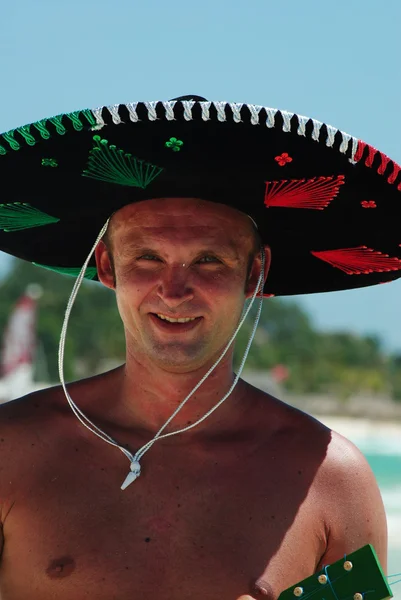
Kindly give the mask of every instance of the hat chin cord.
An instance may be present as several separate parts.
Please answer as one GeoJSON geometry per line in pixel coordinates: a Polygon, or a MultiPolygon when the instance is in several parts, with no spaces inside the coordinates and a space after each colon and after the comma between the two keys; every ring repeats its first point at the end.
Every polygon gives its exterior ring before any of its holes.
{"type": "Polygon", "coordinates": [[[244,312],[232,336],[218,359],[181,403],[152,439],[138,450],[134,455],[125,448],[118,444],[114,439],[99,428],[84,414],[74,402],[68,392],[64,377],[64,354],[67,329],[71,311],[86,271],[87,267],[96,247],[106,232],[109,223],[108,219],[100,232],[88,256],[85,261],[73,287],[66,310],[60,338],[58,357],[58,364],[60,381],[71,409],[80,422],[94,434],[109,444],[119,449],[130,461],[130,470],[121,487],[122,491],[140,476],[141,470],[140,460],[156,441],[187,431],[195,427],[209,417],[230,395],[238,382],[250,349],[258,324],[263,304],[263,292],[264,276],[265,254],[262,246],[260,250],[261,260],[261,269],[258,281],[248,306],[244,312]],[[254,303],[258,292],[260,293],[260,300],[251,334],[237,373],[227,393],[202,417],[192,424],[184,428],[161,435],[163,431],[174,418],[196,391],[216,368],[228,351],[236,337],[254,303]]]}

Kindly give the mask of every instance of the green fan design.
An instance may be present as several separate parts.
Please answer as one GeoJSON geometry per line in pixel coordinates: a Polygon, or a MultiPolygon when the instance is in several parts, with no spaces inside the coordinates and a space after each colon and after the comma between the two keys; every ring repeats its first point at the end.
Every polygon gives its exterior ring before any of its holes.
{"type": "Polygon", "coordinates": [[[60,219],[47,214],[37,209],[26,203],[15,202],[13,203],[0,204],[0,229],[6,232],[11,232],[45,225],[58,222],[60,219]]]}
{"type": "Polygon", "coordinates": [[[109,145],[108,141],[97,135],[93,137],[95,144],[90,153],[88,160],[88,168],[83,172],[83,176],[111,183],[119,184],[124,186],[137,187],[144,189],[162,172],[162,168],[151,164],[136,158],[113,145],[109,145]]]}

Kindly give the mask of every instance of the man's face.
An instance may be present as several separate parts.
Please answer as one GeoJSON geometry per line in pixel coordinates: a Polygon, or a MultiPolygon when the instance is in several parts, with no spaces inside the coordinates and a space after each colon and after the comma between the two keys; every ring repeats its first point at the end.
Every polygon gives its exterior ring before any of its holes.
{"type": "Polygon", "coordinates": [[[147,200],[126,206],[115,214],[110,222],[107,247],[102,241],[96,251],[99,276],[105,285],[115,288],[119,311],[125,327],[128,352],[141,360],[146,359],[171,372],[189,372],[216,360],[238,324],[246,296],[253,292],[261,266],[257,257],[251,271],[248,287],[249,260],[254,251],[255,238],[250,218],[227,206],[194,199],[168,199],[147,200]],[[180,322],[168,322],[177,318],[180,322]]]}

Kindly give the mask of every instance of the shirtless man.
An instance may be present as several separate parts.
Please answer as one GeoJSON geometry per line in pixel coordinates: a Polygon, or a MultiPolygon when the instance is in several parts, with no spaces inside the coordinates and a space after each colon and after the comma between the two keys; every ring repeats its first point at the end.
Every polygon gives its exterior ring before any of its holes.
{"type": "Polygon", "coordinates": [[[312,119],[260,106],[209,101],[193,96],[165,102],[134,102],[61,115],[0,135],[0,185],[8,192],[0,205],[0,249],[40,265],[78,275],[82,265],[115,293],[126,337],[126,364],[110,373],[34,394],[0,408],[0,515],[3,533],[0,566],[0,600],[215,600],[276,599],[282,591],[370,542],[386,570],[386,521],[379,490],[370,469],[360,452],[348,441],[310,417],[240,380],[222,404],[233,383],[232,348],[223,354],[238,325],[246,299],[263,289],[265,295],[286,295],[348,289],[390,281],[401,275],[400,221],[401,168],[373,148],[347,134],[312,119]],[[186,404],[181,402],[202,382],[186,404]]]}
{"type": "MultiPolygon", "coordinates": [[[[0,564],[1,600],[139,600],[236,600],[241,597],[276,599],[284,589],[368,543],[374,545],[382,565],[386,569],[386,521],[382,501],[373,474],[360,452],[347,440],[304,413],[289,406],[240,380],[229,398],[202,423],[184,433],[157,441],[143,459],[141,476],[124,491],[119,490],[128,470],[123,456],[83,427],[72,413],[59,386],[0,407],[0,512],[3,534],[3,549],[0,564]]],[[[115,292],[126,336],[126,364],[117,370],[67,386],[71,395],[83,412],[112,438],[133,451],[148,442],[220,355],[238,322],[246,298],[253,294],[262,265],[254,228],[247,216],[231,207],[191,198],[164,198],[127,205],[113,215],[106,238],[97,245],[96,258],[99,280],[115,292]],[[168,323],[158,317],[196,318],[188,323],[168,323]]],[[[223,397],[233,380],[232,349],[169,426],[168,431],[178,430],[199,419],[223,397]]],[[[266,277],[271,254],[266,246],[266,277]]]]}

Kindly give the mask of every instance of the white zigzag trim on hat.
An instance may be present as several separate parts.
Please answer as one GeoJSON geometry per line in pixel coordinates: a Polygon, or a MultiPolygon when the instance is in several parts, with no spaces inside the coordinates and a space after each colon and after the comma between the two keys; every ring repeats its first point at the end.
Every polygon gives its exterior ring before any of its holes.
{"type": "Polygon", "coordinates": [[[350,135],[346,133],[342,132],[342,136],[343,140],[339,148],[339,151],[343,153],[346,153],[347,149],[348,149],[349,143],[351,139],[351,135],[350,135]]]}
{"type": "Polygon", "coordinates": [[[206,121],[210,120],[210,107],[212,103],[211,101],[206,101],[204,102],[200,102],[200,104],[202,112],[202,120],[205,121],[206,121]]]}
{"type": "MultiPolygon", "coordinates": [[[[175,111],[179,105],[184,109],[184,120],[189,121],[193,120],[192,109],[196,103],[201,107],[201,117],[203,121],[211,121],[210,112],[211,105],[215,107],[218,122],[227,122],[231,118],[234,123],[243,123],[244,107],[248,109],[250,117],[250,124],[255,125],[260,125],[260,113],[262,109],[266,112],[265,126],[273,129],[276,125],[276,115],[280,114],[283,120],[282,127],[283,132],[291,132],[291,124],[295,117],[298,123],[296,133],[301,136],[310,137],[315,141],[319,142],[323,123],[314,119],[292,113],[258,105],[235,103],[187,100],[182,101],[152,101],[143,103],[147,110],[149,120],[154,121],[158,119],[156,109],[157,105],[161,104],[164,108],[166,121],[176,120],[175,111]],[[306,127],[310,121],[313,130],[307,135],[306,127]],[[227,106],[231,111],[226,112],[227,106]]],[[[327,147],[334,147],[336,136],[340,138],[339,151],[344,154],[350,152],[349,162],[356,165],[355,157],[357,153],[359,141],[358,139],[329,125],[325,125],[327,133],[325,143],[327,147]]],[[[91,111],[97,123],[90,129],[97,130],[103,128],[106,124],[103,119],[102,112],[105,107],[110,114],[115,125],[123,122],[119,113],[120,106],[125,106],[128,111],[130,119],[134,123],[140,120],[137,113],[138,102],[121,105],[114,105],[92,109],[91,111]]],[[[394,167],[393,171],[394,175],[389,175],[394,179],[393,183],[397,179],[398,173],[394,167]]]]}
{"type": "Polygon", "coordinates": [[[156,106],[158,103],[158,101],[153,101],[149,102],[144,103],[148,111],[148,116],[149,120],[154,121],[158,120],[157,119],[156,106]]]}
{"type": "Polygon", "coordinates": [[[182,104],[184,108],[184,118],[187,122],[188,121],[192,120],[192,109],[196,102],[192,100],[188,100],[186,101],[182,101],[182,104]]]}
{"type": "Polygon", "coordinates": [[[111,114],[113,123],[117,125],[122,123],[122,121],[118,111],[119,109],[119,105],[117,104],[115,105],[111,105],[106,107],[110,114],[111,114]]]}
{"type": "Polygon", "coordinates": [[[215,102],[213,103],[216,109],[217,113],[217,117],[220,122],[224,122],[226,121],[226,117],[225,108],[227,103],[225,102],[215,102]]]}
{"type": "Polygon", "coordinates": [[[291,130],[291,120],[294,115],[294,113],[290,113],[286,111],[280,111],[283,119],[283,125],[282,130],[285,132],[290,132],[291,130]]]}
{"type": "Polygon", "coordinates": [[[298,120],[299,124],[297,132],[297,134],[301,136],[306,137],[306,125],[307,123],[310,119],[307,117],[301,115],[297,115],[298,120]]]}
{"type": "Polygon", "coordinates": [[[335,139],[335,136],[338,130],[331,126],[327,125],[326,126],[327,131],[326,146],[331,147],[333,147],[335,139]]]}
{"type": "Polygon", "coordinates": [[[96,121],[97,125],[92,127],[92,130],[99,130],[105,126],[105,123],[103,119],[102,114],[103,107],[99,107],[99,108],[94,109],[91,111],[96,121]]]}
{"type": "Polygon", "coordinates": [[[277,109],[267,108],[265,108],[266,114],[266,126],[269,128],[273,128],[275,125],[275,117],[278,111],[277,109]]]}
{"type": "Polygon", "coordinates": [[[241,114],[241,110],[243,105],[243,103],[229,103],[229,105],[233,113],[233,118],[234,122],[238,123],[242,122],[241,114]]]}
{"type": "Polygon", "coordinates": [[[164,107],[166,112],[166,119],[170,121],[172,120],[176,120],[175,118],[174,111],[174,107],[176,103],[176,101],[166,101],[162,103],[164,107]]]}
{"type": "Polygon", "coordinates": [[[136,111],[138,103],[139,102],[132,102],[134,103],[129,103],[125,105],[129,113],[130,119],[133,122],[138,122],[139,120],[139,118],[136,111]]]}
{"type": "Polygon", "coordinates": [[[351,157],[349,160],[352,164],[356,164],[355,157],[356,151],[357,153],[358,143],[358,139],[354,137],[352,137],[352,144],[351,157]]]}
{"type": "Polygon", "coordinates": [[[322,122],[312,119],[313,127],[312,136],[311,136],[314,141],[319,141],[320,131],[323,124],[322,122]]]}
{"type": "Polygon", "coordinates": [[[255,125],[259,124],[259,113],[262,109],[264,107],[257,105],[247,105],[248,108],[251,114],[251,125],[255,125]]]}

